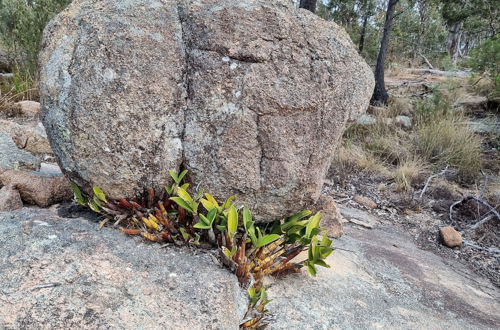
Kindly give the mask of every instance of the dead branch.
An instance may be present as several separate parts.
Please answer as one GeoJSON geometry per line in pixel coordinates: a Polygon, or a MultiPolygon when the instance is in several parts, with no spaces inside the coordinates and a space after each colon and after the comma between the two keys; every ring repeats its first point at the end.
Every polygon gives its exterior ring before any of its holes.
{"type": "Polygon", "coordinates": [[[419,53],[420,57],[422,57],[426,64],[428,65],[429,69],[433,70],[435,68],[432,65],[424,55],[420,54],[419,53]]]}
{"type": "Polygon", "coordinates": [[[495,218],[495,214],[491,214],[485,217],[475,224],[469,227],[468,230],[474,230],[478,228],[490,220],[494,218],[495,218]]]}
{"type": "Polygon", "coordinates": [[[435,178],[444,175],[447,171],[449,167],[449,165],[448,165],[440,172],[432,175],[427,179],[423,189],[422,190],[420,194],[419,198],[422,199],[424,194],[433,178],[435,178]]]}
{"type": "Polygon", "coordinates": [[[453,208],[458,205],[468,200],[473,199],[484,206],[488,208],[495,216],[496,217],[500,220],[500,215],[496,209],[488,203],[480,198],[475,196],[470,195],[463,198],[463,199],[452,204],[449,209],[449,218],[452,223],[455,223],[455,220],[453,218],[453,208]]]}
{"type": "Polygon", "coordinates": [[[500,249],[492,248],[486,248],[476,244],[469,241],[464,241],[463,244],[467,246],[469,246],[473,248],[488,252],[492,254],[500,254],[500,249]]]}

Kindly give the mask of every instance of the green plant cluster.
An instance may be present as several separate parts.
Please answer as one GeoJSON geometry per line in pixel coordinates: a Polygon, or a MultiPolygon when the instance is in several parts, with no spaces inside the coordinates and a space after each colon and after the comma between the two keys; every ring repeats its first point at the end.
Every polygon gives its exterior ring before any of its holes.
{"type": "Polygon", "coordinates": [[[237,207],[234,201],[237,196],[231,196],[221,203],[215,197],[200,190],[195,195],[188,192],[189,184],[182,182],[188,171],[179,172],[169,171],[173,181],[172,185],[157,193],[152,189],[148,189],[143,196],[134,200],[109,200],[99,187],[94,187],[91,196],[84,194],[76,184],[72,184],[76,202],[89,207],[92,210],[105,216],[104,224],[113,221],[115,226],[128,235],[139,235],[151,241],[173,243],[179,245],[191,245],[203,247],[218,247],[222,263],[235,273],[241,285],[247,287],[250,300],[249,308],[241,325],[245,329],[256,328],[266,322],[266,311],[265,306],[269,301],[263,282],[265,275],[282,276],[305,267],[312,276],[316,275],[318,266],[329,267],[325,260],[333,251],[333,242],[324,235],[320,237],[322,231],[320,226],[321,216],[319,212],[315,214],[308,210],[301,211],[282,221],[276,221],[262,225],[255,222],[249,207],[237,207]],[[307,252],[307,257],[298,263],[293,260],[303,252],[307,252]]]}
{"type": "Polygon", "coordinates": [[[474,71],[481,73],[488,73],[493,82],[494,88],[489,96],[493,98],[500,98],[500,37],[497,35],[486,41],[471,52],[469,63],[474,71]]]}

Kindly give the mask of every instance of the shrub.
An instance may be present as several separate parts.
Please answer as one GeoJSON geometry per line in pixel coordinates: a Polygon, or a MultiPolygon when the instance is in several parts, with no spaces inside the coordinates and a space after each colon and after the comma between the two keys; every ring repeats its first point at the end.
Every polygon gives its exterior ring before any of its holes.
{"type": "Polygon", "coordinates": [[[4,45],[5,45],[18,63],[29,72],[31,76],[36,76],[37,68],[37,58],[40,47],[43,30],[48,22],[71,2],[71,0],[38,0],[34,1],[18,0],[0,0],[0,36],[4,45]]]}
{"type": "Polygon", "coordinates": [[[474,71],[482,73],[487,72],[494,84],[494,88],[491,92],[491,97],[500,97],[500,37],[497,35],[489,39],[471,52],[471,57],[469,61],[469,64],[474,71]]]}

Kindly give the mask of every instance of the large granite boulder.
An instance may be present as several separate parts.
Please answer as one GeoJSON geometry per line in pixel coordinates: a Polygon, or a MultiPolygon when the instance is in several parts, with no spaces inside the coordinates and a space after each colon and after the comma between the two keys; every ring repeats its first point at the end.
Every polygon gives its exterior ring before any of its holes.
{"type": "Polygon", "coordinates": [[[40,56],[42,115],[52,147],[68,177],[86,189],[98,184],[110,197],[130,197],[148,187],[161,187],[169,182],[168,169],[187,168],[192,181],[221,198],[237,193],[239,203],[249,204],[260,220],[273,220],[313,204],[319,197],[323,180],[347,121],[366,109],[373,89],[373,74],[354,47],[343,29],[304,10],[296,9],[286,0],[163,0],[111,1],[76,0],[50,23],[45,32],[43,48],[40,56]]]}

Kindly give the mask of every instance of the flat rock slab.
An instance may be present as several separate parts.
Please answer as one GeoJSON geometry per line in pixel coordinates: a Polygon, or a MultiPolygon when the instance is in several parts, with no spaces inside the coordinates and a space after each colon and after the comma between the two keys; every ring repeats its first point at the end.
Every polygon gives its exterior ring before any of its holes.
{"type": "Polygon", "coordinates": [[[316,279],[300,275],[293,275],[284,280],[277,280],[268,291],[273,300],[268,306],[270,311],[276,314],[275,320],[269,328],[277,329],[391,329],[497,329],[500,322],[500,290],[492,286],[490,282],[470,272],[462,265],[452,260],[446,260],[429,252],[421,250],[414,244],[411,237],[394,229],[382,227],[373,230],[369,230],[347,225],[345,236],[335,242],[337,247],[353,251],[336,250],[328,259],[331,269],[320,268],[316,279]]]}
{"type": "Polygon", "coordinates": [[[97,224],[82,218],[69,219],[60,217],[48,210],[24,208],[18,211],[0,213],[0,328],[81,329],[114,328],[145,329],[237,329],[247,307],[246,294],[239,287],[236,277],[216,264],[207,253],[197,253],[184,249],[172,248],[164,249],[158,244],[148,244],[139,239],[128,237],[115,230],[106,228],[96,232],[97,224]]]}
{"type": "Polygon", "coordinates": [[[378,223],[378,221],[376,217],[364,211],[342,205],[338,205],[339,210],[341,214],[346,220],[350,222],[366,228],[372,229],[376,227],[378,223]]]}

